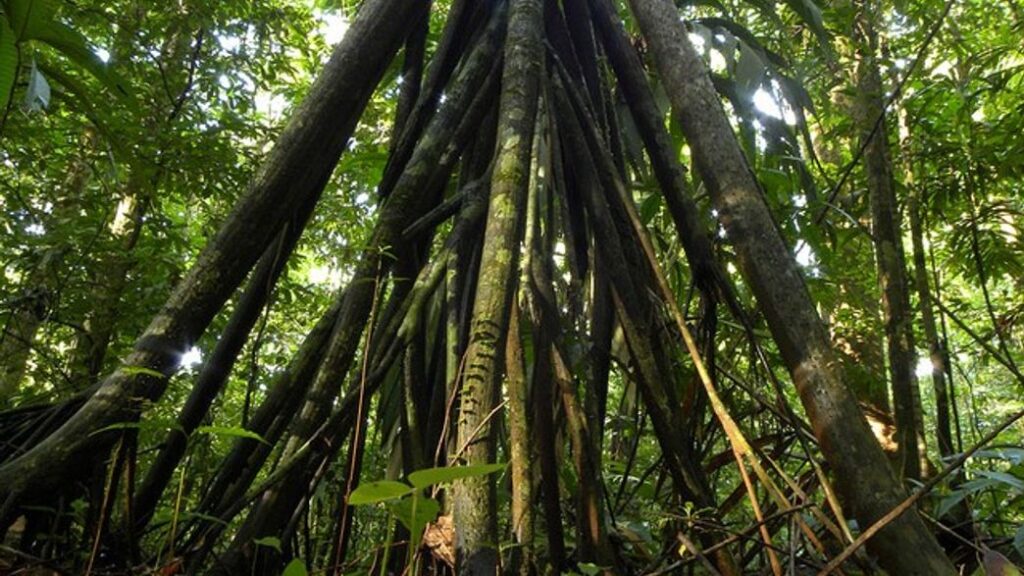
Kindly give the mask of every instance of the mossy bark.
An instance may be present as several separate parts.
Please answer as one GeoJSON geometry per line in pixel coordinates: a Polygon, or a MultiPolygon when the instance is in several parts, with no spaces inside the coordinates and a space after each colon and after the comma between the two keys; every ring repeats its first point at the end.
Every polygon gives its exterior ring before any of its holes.
{"type": "MultiPolygon", "coordinates": [[[[497,143],[488,212],[467,350],[461,377],[457,441],[458,459],[468,464],[492,462],[494,458],[490,430],[495,394],[502,371],[502,355],[521,240],[537,107],[542,49],[542,12],[540,0],[511,0],[498,120],[497,143]]],[[[498,562],[495,498],[492,476],[459,481],[452,488],[457,564],[460,574],[495,574],[498,562]]]]}

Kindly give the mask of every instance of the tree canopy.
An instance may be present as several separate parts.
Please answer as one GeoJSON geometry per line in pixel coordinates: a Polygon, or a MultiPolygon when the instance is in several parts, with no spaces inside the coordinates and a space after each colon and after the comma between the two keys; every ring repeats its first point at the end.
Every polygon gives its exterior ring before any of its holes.
{"type": "Polygon", "coordinates": [[[1024,10],[1016,0],[185,0],[164,4],[135,0],[0,0],[0,559],[0,572],[16,574],[774,574],[1020,574],[1024,562],[1024,137],[1024,10]]]}

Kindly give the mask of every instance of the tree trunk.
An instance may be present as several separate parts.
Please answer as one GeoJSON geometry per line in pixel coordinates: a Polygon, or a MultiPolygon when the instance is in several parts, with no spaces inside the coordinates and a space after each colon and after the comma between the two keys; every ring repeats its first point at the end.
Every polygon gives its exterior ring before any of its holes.
{"type": "Polygon", "coordinates": [[[611,64],[651,161],[652,167],[691,268],[691,276],[699,289],[711,299],[721,293],[730,295],[726,300],[732,307],[735,300],[731,295],[731,288],[715,257],[712,242],[687,184],[685,167],[679,162],[662,114],[658,110],[639,57],[630,42],[622,22],[609,0],[590,0],[591,13],[611,64]]]}
{"type": "Polygon", "coordinates": [[[924,243],[923,207],[921,203],[923,191],[917,181],[914,170],[912,142],[905,109],[901,107],[899,112],[900,146],[904,161],[904,183],[908,190],[907,210],[911,231],[914,281],[925,339],[928,345],[931,364],[931,373],[936,406],[936,441],[941,456],[945,457],[955,453],[951,425],[949,399],[947,391],[945,356],[936,321],[924,243]]]}
{"type": "Polygon", "coordinates": [[[858,46],[857,79],[857,107],[856,114],[864,156],[872,220],[872,233],[876,256],[878,277],[882,293],[882,309],[887,343],[889,371],[892,389],[900,474],[907,479],[920,480],[922,471],[922,461],[926,456],[918,442],[922,432],[917,415],[920,401],[915,374],[916,355],[914,345],[908,278],[906,268],[888,139],[881,78],[876,56],[878,40],[867,2],[860,2],[854,29],[854,39],[858,46]]]}
{"type": "MultiPolygon", "coordinates": [[[[835,474],[839,491],[862,526],[869,526],[899,504],[906,496],[848,388],[843,384],[825,327],[818,315],[794,257],[785,244],[769,212],[760,187],[746,161],[705,66],[687,38],[687,32],[673,5],[666,0],[629,0],[634,14],[651,48],[655,62],[694,155],[697,166],[719,210],[729,240],[736,248],[741,270],[763,310],[770,329],[793,378],[823,452],[835,474]]],[[[919,575],[956,574],[954,569],[914,509],[907,511],[867,544],[887,570],[894,574],[919,575]]]]}
{"type": "MultiPolygon", "coordinates": [[[[502,365],[501,360],[522,233],[539,88],[543,25],[541,0],[511,0],[498,120],[497,145],[485,234],[472,317],[469,343],[464,361],[457,435],[461,459],[470,465],[491,462],[494,456],[489,422],[502,365]]],[[[457,482],[452,489],[457,565],[460,572],[471,576],[495,574],[498,562],[496,514],[493,478],[489,476],[457,482]]]]}
{"type": "Polygon", "coordinates": [[[514,541],[517,547],[513,554],[514,561],[512,567],[513,572],[522,576],[528,576],[535,571],[533,550],[534,528],[533,505],[533,463],[530,440],[529,395],[524,367],[524,361],[519,329],[519,309],[514,304],[510,320],[505,353],[509,403],[509,453],[511,464],[512,495],[511,504],[511,524],[514,541]]]}
{"type": "Polygon", "coordinates": [[[8,304],[10,308],[0,333],[0,404],[9,405],[19,392],[25,376],[31,354],[35,345],[37,332],[49,314],[58,264],[64,251],[61,247],[48,248],[40,256],[25,280],[22,290],[8,304]]]}

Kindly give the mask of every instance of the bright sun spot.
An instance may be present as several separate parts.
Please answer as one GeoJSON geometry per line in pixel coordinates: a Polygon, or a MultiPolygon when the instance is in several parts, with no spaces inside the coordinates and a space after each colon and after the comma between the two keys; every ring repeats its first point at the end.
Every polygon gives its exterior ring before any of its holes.
{"type": "Polygon", "coordinates": [[[349,279],[349,275],[338,269],[333,268],[328,264],[318,264],[308,269],[307,277],[310,284],[331,289],[337,289],[341,284],[349,279]]]}
{"type": "Polygon", "coordinates": [[[691,33],[687,35],[689,39],[694,48],[699,52],[703,52],[705,49],[705,40],[700,34],[691,33]]]}
{"type": "Polygon", "coordinates": [[[110,58],[110,52],[103,48],[98,47],[94,49],[94,53],[103,63],[107,63],[110,58]]]}
{"type": "Polygon", "coordinates": [[[319,18],[321,22],[320,32],[327,44],[332,46],[338,43],[345,35],[349,27],[349,20],[342,14],[329,12],[321,13],[319,18]]]}
{"type": "Polygon", "coordinates": [[[242,44],[242,39],[237,36],[229,34],[221,34],[216,37],[221,49],[227,52],[234,52],[242,44]]]}
{"type": "Polygon", "coordinates": [[[193,346],[184,354],[180,357],[180,365],[188,370],[202,363],[202,351],[197,347],[193,346]]]}
{"type": "Polygon", "coordinates": [[[783,111],[774,97],[768,92],[761,87],[754,93],[753,100],[754,104],[757,109],[768,116],[778,119],[783,119],[783,111]]]}
{"type": "Polygon", "coordinates": [[[330,276],[330,269],[325,266],[317,266],[310,269],[308,276],[309,282],[315,284],[321,284],[326,283],[330,276]]]}
{"type": "Polygon", "coordinates": [[[923,378],[932,375],[934,367],[929,356],[920,356],[915,371],[916,376],[919,378],[923,378]]]}
{"type": "Polygon", "coordinates": [[[798,263],[804,267],[812,267],[816,262],[816,258],[814,253],[810,246],[805,242],[801,240],[802,241],[798,242],[795,256],[798,263]]]}

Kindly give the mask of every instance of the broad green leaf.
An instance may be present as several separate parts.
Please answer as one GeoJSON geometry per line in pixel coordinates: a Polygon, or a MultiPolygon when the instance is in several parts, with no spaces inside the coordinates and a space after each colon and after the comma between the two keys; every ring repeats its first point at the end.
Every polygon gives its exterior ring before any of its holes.
{"type": "Polygon", "coordinates": [[[308,572],[305,563],[300,559],[296,558],[291,560],[286,566],[281,576],[307,576],[308,572]]]}
{"type": "Polygon", "coordinates": [[[768,63],[777,68],[788,68],[790,63],[780,54],[767,48],[749,29],[733,20],[709,17],[695,20],[714,30],[718,34],[730,33],[736,38],[738,50],[744,48],[743,44],[757,52],[760,57],[768,63]]]}
{"type": "Polygon", "coordinates": [[[983,470],[978,472],[979,476],[989,478],[998,482],[1009,486],[1021,492],[1024,492],[1024,480],[1021,479],[1009,473],[997,471],[987,471],[983,470]]]}
{"type": "Polygon", "coordinates": [[[280,553],[282,550],[281,546],[281,542],[279,538],[271,536],[261,537],[263,538],[254,539],[252,542],[258,546],[261,546],[270,548],[280,553]]]}
{"type": "Polygon", "coordinates": [[[235,437],[242,438],[252,439],[266,444],[267,442],[258,434],[249,430],[239,427],[205,426],[200,426],[195,431],[196,434],[209,434],[217,436],[235,437]]]}
{"type": "Polygon", "coordinates": [[[639,213],[641,221],[644,225],[648,225],[657,214],[662,204],[661,198],[661,194],[649,194],[641,203],[639,213]]]}
{"type": "Polygon", "coordinates": [[[57,6],[55,0],[8,0],[5,4],[5,11],[8,16],[10,26],[15,32],[19,41],[37,37],[53,24],[57,6]]]}
{"type": "Polygon", "coordinates": [[[54,22],[34,38],[55,48],[68,58],[85,69],[100,81],[117,96],[126,102],[131,102],[125,98],[128,94],[126,82],[94,53],[90,48],[86,39],[79,33],[66,25],[59,22],[54,22]]]}
{"type": "Polygon", "coordinates": [[[813,0],[786,0],[786,4],[798,14],[803,21],[807,24],[818,39],[824,52],[829,53],[831,49],[828,34],[825,28],[821,10],[813,0]]]}
{"type": "Polygon", "coordinates": [[[7,19],[0,15],[0,112],[6,110],[13,88],[17,72],[18,56],[14,32],[10,28],[7,19]]]}
{"type": "Polygon", "coordinates": [[[404,498],[388,504],[388,508],[403,525],[413,534],[419,534],[427,524],[435,520],[440,510],[440,505],[435,499],[415,497],[411,498],[404,498]],[[413,510],[415,502],[415,511],[413,510]]]}
{"type": "Polygon", "coordinates": [[[416,488],[425,488],[433,485],[446,483],[462,479],[483,476],[501,471],[506,467],[505,463],[465,466],[439,467],[416,471],[408,475],[408,481],[416,488]]]}
{"type": "Polygon", "coordinates": [[[1002,460],[1017,464],[1024,462],[1024,449],[1008,447],[1002,447],[986,450],[980,450],[974,454],[973,458],[985,458],[1002,460]]]}
{"type": "Polygon", "coordinates": [[[350,495],[348,504],[353,506],[371,504],[393,500],[396,500],[413,492],[414,489],[407,484],[401,482],[385,480],[360,484],[350,495]]]}
{"type": "Polygon", "coordinates": [[[966,497],[967,493],[961,490],[957,490],[943,497],[937,504],[935,510],[935,517],[941,519],[952,509],[962,501],[966,497]]]}
{"type": "Polygon", "coordinates": [[[776,74],[785,97],[794,108],[799,107],[813,114],[816,113],[813,101],[803,84],[797,80],[781,74],[776,74]]]}
{"type": "Polygon", "coordinates": [[[1020,556],[1024,557],[1024,524],[1017,529],[1014,538],[1013,543],[1014,547],[1017,551],[1020,556]]]}

